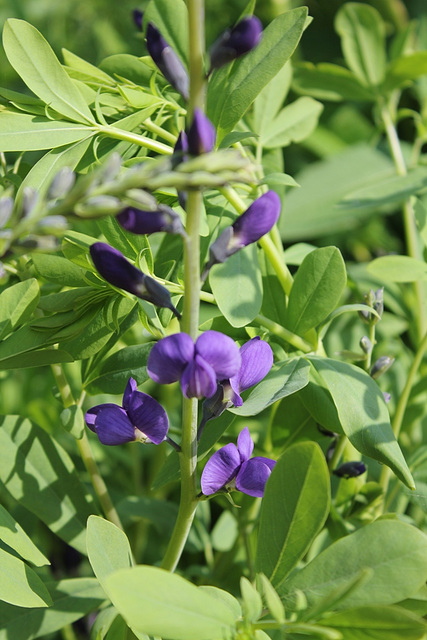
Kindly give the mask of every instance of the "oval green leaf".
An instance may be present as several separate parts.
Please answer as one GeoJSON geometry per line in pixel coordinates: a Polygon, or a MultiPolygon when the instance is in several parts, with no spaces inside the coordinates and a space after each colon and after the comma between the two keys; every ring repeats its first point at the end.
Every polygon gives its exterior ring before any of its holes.
{"type": "Polygon", "coordinates": [[[367,267],[368,272],[381,280],[385,282],[414,282],[418,280],[427,280],[427,264],[410,256],[400,255],[391,255],[389,256],[384,256],[374,259],[367,267]]]}
{"type": "Polygon", "coordinates": [[[22,561],[4,550],[0,548],[0,600],[21,607],[29,608],[40,607],[45,607],[52,604],[52,600],[47,589],[37,574],[22,561]]]}

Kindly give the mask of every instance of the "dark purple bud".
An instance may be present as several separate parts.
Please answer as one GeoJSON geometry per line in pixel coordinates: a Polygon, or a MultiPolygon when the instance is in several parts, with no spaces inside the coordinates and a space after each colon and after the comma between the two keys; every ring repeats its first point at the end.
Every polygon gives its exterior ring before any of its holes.
{"type": "Polygon", "coordinates": [[[139,31],[142,31],[143,21],[143,11],[137,8],[133,9],[132,14],[133,21],[136,27],[139,31]]]}
{"type": "Polygon", "coordinates": [[[213,125],[203,112],[195,108],[192,122],[188,130],[188,145],[189,153],[195,156],[210,152],[214,148],[216,137],[216,131],[213,125]]]}
{"type": "Polygon", "coordinates": [[[361,461],[351,461],[343,464],[338,468],[333,471],[333,475],[347,479],[351,478],[356,477],[365,473],[366,469],[365,464],[361,461]]]}
{"type": "Polygon", "coordinates": [[[176,212],[168,206],[160,204],[156,211],[141,210],[134,207],[127,207],[116,216],[116,219],[123,228],[135,234],[151,234],[157,232],[166,232],[174,234],[184,234],[184,229],[181,220],[176,212]]]}
{"type": "Polygon", "coordinates": [[[262,25],[258,18],[254,16],[248,16],[241,20],[236,26],[231,29],[227,29],[217,40],[213,45],[210,50],[211,70],[216,69],[236,59],[256,47],[260,41],[262,33],[262,25]]]}
{"type": "Polygon", "coordinates": [[[319,424],[317,424],[317,428],[320,433],[326,437],[335,438],[339,435],[338,434],[327,429],[319,424]]]}
{"type": "Polygon", "coordinates": [[[164,38],[156,27],[150,22],[147,28],[146,35],[147,49],[154,62],[169,83],[182,95],[186,101],[189,97],[189,80],[187,72],[180,59],[164,38]]]}
{"type": "Polygon", "coordinates": [[[210,246],[210,259],[202,274],[202,279],[205,279],[211,267],[215,264],[224,262],[227,258],[246,246],[257,241],[263,236],[268,233],[277,221],[279,217],[281,209],[281,202],[279,196],[273,191],[268,191],[252,203],[252,205],[240,216],[235,221],[231,227],[227,227],[218,237],[216,241],[210,246]]]}
{"type": "Polygon", "coordinates": [[[268,458],[260,457],[250,458],[254,447],[248,428],[246,426],[238,436],[237,446],[231,443],[223,447],[213,454],[207,463],[202,473],[201,480],[202,493],[207,496],[222,490],[229,491],[235,489],[252,496],[257,497],[263,496],[266,483],[276,462],[268,458]]]}
{"type": "Polygon", "coordinates": [[[372,378],[377,379],[391,367],[394,362],[395,358],[388,356],[382,356],[376,360],[371,369],[370,374],[372,378]]]}
{"type": "Polygon", "coordinates": [[[185,162],[188,158],[189,147],[188,144],[188,140],[186,132],[182,130],[179,134],[173,150],[173,157],[177,165],[181,162],[185,162]]]}
{"type": "Polygon", "coordinates": [[[126,291],[157,306],[169,308],[179,319],[181,316],[172,303],[170,294],[168,290],[151,277],[146,275],[134,266],[117,250],[107,244],[101,242],[97,242],[90,246],[90,252],[94,265],[101,276],[109,283],[118,288],[126,291]]]}

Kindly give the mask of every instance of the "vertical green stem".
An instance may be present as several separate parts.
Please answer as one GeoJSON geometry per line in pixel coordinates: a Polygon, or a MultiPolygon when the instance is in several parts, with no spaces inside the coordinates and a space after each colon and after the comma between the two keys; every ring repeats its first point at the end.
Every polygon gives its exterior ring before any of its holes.
{"type": "MultiPolygon", "coordinates": [[[[197,436],[198,406],[197,399],[183,398],[182,435],[180,458],[181,478],[181,499],[176,523],[161,567],[173,572],[181,555],[193,521],[197,504],[197,477],[196,473],[197,457],[197,436]]],[[[184,247],[184,285],[185,289],[183,315],[181,327],[182,331],[187,333],[195,340],[198,334],[200,294],[200,218],[202,203],[202,194],[198,191],[190,191],[187,197],[187,223],[186,228],[187,236],[184,247]]],[[[204,36],[204,0],[187,0],[189,23],[189,46],[190,94],[188,110],[190,120],[195,108],[203,109],[205,100],[205,81],[203,59],[205,49],[204,36]]]]}
{"type": "MultiPolygon", "coordinates": [[[[85,431],[81,439],[76,441],[79,452],[90,477],[92,484],[106,518],[118,527],[123,530],[123,526],[111,499],[105,483],[100,473],[92,452],[89,440],[85,431]]],[[[69,384],[62,367],[58,363],[51,366],[65,408],[75,404],[75,401],[69,384]]]]}

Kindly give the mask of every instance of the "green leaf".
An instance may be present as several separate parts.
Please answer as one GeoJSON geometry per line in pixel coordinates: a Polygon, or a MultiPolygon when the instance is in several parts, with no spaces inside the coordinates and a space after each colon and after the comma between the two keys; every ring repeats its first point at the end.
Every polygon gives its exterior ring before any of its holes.
{"type": "Polygon", "coordinates": [[[209,640],[226,637],[233,632],[235,625],[235,617],[229,606],[200,589],[180,576],[155,567],[147,566],[139,566],[134,568],[114,572],[105,579],[106,587],[113,603],[131,628],[148,635],[162,636],[171,640],[209,640]]]}
{"type": "Polygon", "coordinates": [[[394,606],[366,606],[349,609],[340,613],[329,615],[324,619],[325,626],[337,629],[342,633],[345,640],[365,640],[369,638],[376,640],[418,640],[424,639],[427,628],[426,624],[422,619],[400,607],[394,606]]]}
{"type": "Polygon", "coordinates": [[[209,279],[213,294],[219,308],[232,327],[241,327],[250,323],[259,312],[262,304],[262,279],[258,259],[256,244],[252,244],[231,256],[227,261],[212,268],[209,279]]]}
{"type": "Polygon", "coordinates": [[[85,381],[85,387],[89,394],[104,393],[108,393],[117,394],[122,393],[130,377],[134,378],[138,385],[146,381],[148,377],[146,366],[149,353],[154,343],[146,343],[144,344],[128,346],[116,352],[105,360],[103,362],[100,370],[89,379],[85,381]]]}
{"type": "Polygon", "coordinates": [[[53,437],[35,424],[18,416],[0,417],[0,479],[14,499],[40,518],[52,531],[79,551],[85,554],[85,531],[86,519],[92,512],[89,496],[80,480],[70,457],[53,437]]]}
{"type": "Polygon", "coordinates": [[[262,611],[262,598],[256,589],[248,579],[243,576],[240,580],[240,586],[243,603],[243,617],[245,621],[252,623],[257,621],[261,615],[262,611]]]}
{"type": "Polygon", "coordinates": [[[373,186],[386,177],[395,177],[395,169],[387,156],[367,145],[362,144],[353,146],[331,157],[310,165],[294,177],[301,188],[292,190],[286,195],[286,215],[279,218],[279,226],[283,239],[287,244],[292,241],[310,239],[324,235],[329,235],[332,229],[336,232],[351,229],[378,210],[374,207],[344,209],[336,206],[347,194],[369,185],[373,186]]]}
{"type": "Polygon", "coordinates": [[[386,66],[385,33],[385,25],[379,12],[369,5],[347,2],[336,14],[335,27],[341,38],[341,44],[346,61],[348,65],[363,84],[374,87],[379,85],[384,78],[386,66]]]}
{"type": "MultiPolygon", "coordinates": [[[[300,571],[292,575],[278,591],[290,608],[294,608],[297,589],[303,592],[310,608],[314,606],[327,595],[343,586],[368,566],[372,571],[368,578],[353,590],[351,596],[351,603],[353,607],[369,605],[389,605],[412,595],[423,585],[427,576],[427,536],[412,526],[396,520],[383,519],[373,522],[334,543],[316,557],[300,571]]],[[[346,601],[337,604],[338,609],[346,608],[347,604],[346,601]]]]}
{"type": "Polygon", "coordinates": [[[0,340],[18,326],[26,321],[37,306],[40,296],[40,291],[38,283],[34,278],[20,282],[9,287],[0,294],[0,340]]]}
{"type": "Polygon", "coordinates": [[[5,51],[11,65],[35,95],[41,99],[52,109],[73,121],[85,124],[94,122],[91,112],[82,96],[58,60],[50,46],[41,34],[31,25],[25,21],[11,18],[5,22],[3,34],[3,43],[5,51]]]}
{"type": "Polygon", "coordinates": [[[11,548],[15,550],[23,559],[38,567],[50,564],[49,560],[44,556],[34,544],[30,538],[16,521],[12,517],[4,507],[0,504],[0,539],[11,548]]]}
{"type": "Polygon", "coordinates": [[[298,391],[308,384],[309,365],[304,359],[298,358],[294,358],[276,364],[263,380],[253,389],[245,399],[242,407],[234,407],[231,412],[240,416],[247,416],[256,415],[269,406],[277,401],[298,391]]]}
{"type": "Polygon", "coordinates": [[[427,264],[417,259],[407,256],[390,255],[374,259],[367,267],[367,271],[374,276],[385,282],[414,282],[427,279],[427,264]]]}
{"type": "Polygon", "coordinates": [[[257,47],[241,58],[233,63],[232,68],[228,65],[214,72],[208,85],[207,108],[207,115],[217,127],[218,143],[228,133],[232,130],[261,91],[282,68],[294,51],[302,34],[304,28],[307,12],[305,6],[281,14],[270,23],[264,31],[262,40],[257,47]]]}
{"type": "Polygon", "coordinates": [[[50,634],[81,618],[90,612],[99,608],[106,599],[98,582],[95,578],[76,578],[47,584],[54,604],[48,608],[25,609],[0,602],[0,618],[1,622],[0,635],[0,640],[31,640],[41,637],[45,638],[50,634]]]}
{"type": "Polygon", "coordinates": [[[50,606],[52,602],[50,595],[43,583],[36,573],[31,569],[21,560],[0,548],[0,600],[21,607],[32,608],[50,606]]]}
{"type": "Polygon", "coordinates": [[[0,145],[4,151],[26,151],[48,149],[52,149],[80,141],[93,135],[91,129],[86,126],[78,125],[64,121],[56,121],[28,114],[2,111],[0,122],[0,145]]]}
{"type": "Polygon", "coordinates": [[[316,370],[331,395],[336,408],[343,431],[355,448],[363,454],[377,460],[390,467],[401,481],[410,488],[415,488],[414,481],[398,444],[394,436],[387,407],[382,394],[377,384],[368,374],[358,367],[340,361],[312,356],[308,356],[312,365],[316,370]]]}
{"type": "Polygon", "coordinates": [[[397,58],[389,65],[383,85],[382,90],[385,91],[390,91],[396,88],[403,86],[408,83],[408,81],[416,79],[421,76],[427,75],[427,51],[417,51],[408,55],[397,58]]]}
{"type": "Polygon", "coordinates": [[[260,142],[264,148],[269,149],[280,147],[287,146],[292,142],[299,142],[307,137],[313,132],[317,125],[319,117],[323,109],[323,105],[312,98],[308,97],[302,97],[287,106],[272,120],[266,126],[263,133],[260,138],[260,142]]]}
{"type": "Polygon", "coordinates": [[[277,115],[286,97],[289,90],[292,77],[292,67],[289,60],[261,91],[254,101],[251,120],[255,132],[262,138],[266,129],[267,129],[271,122],[277,115]]]}
{"type": "Polygon", "coordinates": [[[150,22],[154,23],[165,39],[175,52],[179,55],[183,62],[187,64],[188,60],[188,17],[186,5],[183,0],[152,0],[145,9],[144,14],[144,28],[150,22]]]}
{"type": "Polygon", "coordinates": [[[319,325],[337,306],[346,284],[346,271],[344,262],[340,252],[336,247],[324,247],[310,252],[303,260],[296,274],[289,298],[286,319],[286,328],[299,335],[303,336],[311,329],[319,325]]]}
{"type": "Polygon", "coordinates": [[[74,404],[69,407],[64,408],[60,415],[61,424],[67,432],[77,439],[82,439],[85,427],[84,415],[82,409],[78,405],[74,404]]]}
{"type": "Polygon", "coordinates": [[[372,102],[375,98],[374,92],[362,84],[352,72],[345,68],[331,63],[321,63],[317,65],[307,62],[305,63],[299,63],[295,65],[292,86],[298,93],[307,94],[321,100],[339,101],[343,100],[362,101],[372,102]]]}
{"type": "Polygon", "coordinates": [[[319,446],[312,442],[302,442],[294,445],[285,450],[277,462],[267,483],[261,509],[260,524],[256,557],[256,570],[264,573],[269,579],[274,587],[278,588],[307,551],[326,520],[330,504],[330,478],[324,455],[319,446]],[[279,504],[286,507],[278,509],[279,504]]]}
{"type": "Polygon", "coordinates": [[[276,621],[282,624],[285,622],[286,617],[284,607],[277,592],[271,584],[267,577],[262,573],[257,575],[257,581],[259,581],[262,592],[269,611],[276,621]]]}
{"type": "Polygon", "coordinates": [[[84,278],[85,271],[68,260],[60,256],[56,255],[37,253],[33,253],[32,258],[35,267],[40,276],[51,282],[65,286],[77,287],[86,286],[87,282],[84,278]]]}
{"type": "Polygon", "coordinates": [[[83,72],[85,75],[90,76],[98,81],[103,85],[106,85],[114,88],[116,84],[112,78],[106,73],[102,71],[96,66],[86,61],[67,49],[63,48],[62,53],[65,65],[79,71],[83,72]]]}
{"type": "Polygon", "coordinates": [[[132,554],[129,542],[124,532],[112,523],[100,517],[94,515],[89,517],[87,525],[87,551],[90,563],[94,572],[104,589],[108,594],[108,588],[105,584],[105,578],[109,575],[120,569],[126,569],[132,566],[132,554]]]}

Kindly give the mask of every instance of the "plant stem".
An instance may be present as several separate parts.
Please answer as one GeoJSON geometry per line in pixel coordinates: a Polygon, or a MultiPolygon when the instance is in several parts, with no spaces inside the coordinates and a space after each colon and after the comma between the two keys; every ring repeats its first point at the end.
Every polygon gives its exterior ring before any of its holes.
{"type": "MultiPolygon", "coordinates": [[[[100,503],[102,509],[107,519],[118,527],[123,530],[123,526],[111,499],[108,490],[96,464],[86,431],[84,431],[81,439],[76,441],[79,452],[91,480],[92,485],[100,503]]],[[[61,365],[54,363],[51,367],[65,408],[75,404],[74,398],[69,384],[61,365]]],[[[84,397],[82,393],[81,402],[84,397]]]]}
{"type": "Polygon", "coordinates": [[[165,144],[142,135],[116,128],[112,126],[99,125],[95,128],[97,132],[105,135],[108,137],[133,143],[163,155],[171,155],[173,151],[173,148],[165,144]]]}
{"type": "MultiPolygon", "coordinates": [[[[405,385],[399,397],[392,425],[393,430],[396,440],[398,439],[402,425],[404,416],[412,388],[414,384],[417,373],[427,348],[427,332],[421,342],[416,353],[410,369],[408,375],[405,385]]],[[[391,475],[391,468],[384,466],[381,473],[379,482],[383,489],[385,494],[388,488],[391,475]]]]}
{"type": "Polygon", "coordinates": [[[347,438],[345,435],[341,435],[338,439],[335,448],[334,452],[329,462],[328,466],[331,472],[334,470],[342,455],[346,446],[347,442],[347,438]]]}
{"type": "MultiPolygon", "coordinates": [[[[162,562],[162,567],[170,571],[174,571],[178,563],[191,528],[198,502],[197,497],[197,449],[198,403],[196,398],[183,398],[181,454],[180,455],[181,481],[181,496],[177,520],[165,555],[162,562]]],[[[202,205],[202,194],[198,191],[190,191],[187,198],[187,210],[186,237],[184,245],[184,304],[181,330],[189,334],[193,340],[197,338],[199,323],[200,289],[200,217],[202,205]]],[[[204,39],[204,0],[187,0],[189,27],[189,47],[190,93],[188,112],[190,119],[195,108],[203,109],[205,92],[203,57],[205,48],[204,39]]]]}
{"type": "MultiPolygon", "coordinates": [[[[394,125],[389,105],[382,104],[381,107],[381,115],[389,145],[390,151],[396,168],[396,172],[399,176],[403,176],[407,175],[407,169],[400,142],[396,129],[394,125]]],[[[408,256],[418,259],[423,259],[419,247],[417,230],[414,211],[411,198],[408,198],[403,204],[403,218],[408,256]]],[[[426,318],[424,306],[423,282],[417,280],[414,284],[414,289],[417,307],[417,313],[415,314],[415,320],[417,328],[418,339],[421,339],[426,330],[426,318]]]]}

